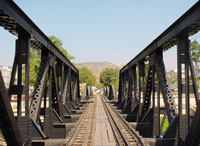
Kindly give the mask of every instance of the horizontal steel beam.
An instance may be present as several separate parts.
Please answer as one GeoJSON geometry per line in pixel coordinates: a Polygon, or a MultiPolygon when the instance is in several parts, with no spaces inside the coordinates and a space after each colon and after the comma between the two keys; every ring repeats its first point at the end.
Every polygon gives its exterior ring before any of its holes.
{"type": "Polygon", "coordinates": [[[31,34],[31,38],[32,40],[35,39],[38,41],[53,54],[60,60],[73,70],[74,72],[78,73],[78,71],[76,68],[63,54],[51,41],[34,23],[12,0],[0,0],[0,10],[1,10],[6,14],[11,17],[14,21],[26,31],[30,34],[31,34]]]}
{"type": "Polygon", "coordinates": [[[183,31],[187,31],[189,35],[191,35],[199,31],[200,27],[200,1],[199,1],[183,15],[176,21],[167,29],[151,43],[134,58],[126,65],[120,70],[120,73],[123,73],[128,69],[141,61],[146,59],[146,57],[153,53],[155,51],[159,49],[167,49],[171,47],[176,44],[176,37],[179,33],[183,31]],[[197,27],[198,25],[198,29],[197,27]]]}

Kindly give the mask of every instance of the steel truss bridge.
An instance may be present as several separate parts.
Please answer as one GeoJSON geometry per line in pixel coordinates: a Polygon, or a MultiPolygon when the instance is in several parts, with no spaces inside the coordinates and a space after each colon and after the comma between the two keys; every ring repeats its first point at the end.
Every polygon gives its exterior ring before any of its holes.
{"type": "MultiPolygon", "coordinates": [[[[177,145],[196,146],[200,144],[200,114],[199,97],[195,74],[190,52],[190,44],[189,37],[200,31],[200,2],[198,2],[184,14],[127,64],[120,71],[119,92],[117,100],[114,97],[114,91],[113,87],[106,87],[102,96],[102,101],[111,123],[113,123],[113,129],[118,129],[118,134],[122,138],[115,138],[119,145],[132,145],[129,143],[140,145],[177,145]],[[166,51],[176,45],[177,55],[177,67],[178,105],[175,104],[175,98],[169,86],[166,75],[165,64],[162,53],[166,51]],[[190,115],[190,102],[192,95],[195,100],[197,107],[194,115],[190,115]],[[134,142],[124,134],[122,129],[124,125],[130,133],[127,135],[133,135],[134,142]],[[165,119],[170,123],[164,133],[162,132],[165,119]],[[114,123],[116,116],[118,120],[124,124],[114,123]],[[161,106],[161,99],[163,100],[165,106],[161,106]],[[121,130],[122,134],[119,134],[121,130]]],[[[60,139],[68,142],[64,143],[69,146],[73,138],[73,133],[78,134],[77,130],[73,131],[75,123],[80,127],[85,118],[91,119],[88,127],[85,133],[83,145],[89,145],[86,141],[92,133],[90,129],[93,118],[93,113],[87,116],[88,107],[94,107],[89,103],[96,103],[91,90],[89,87],[85,88],[85,94],[83,101],[79,90],[79,73],[77,69],[61,52],[21,9],[12,0],[0,0],[0,26],[17,37],[15,44],[15,54],[11,76],[10,85],[7,90],[0,71],[0,127],[6,142],[8,146],[21,146],[25,145],[30,146],[42,146],[48,144],[61,145],[60,139]],[[29,99],[30,60],[30,47],[36,49],[41,55],[41,59],[36,81],[31,101],[29,99]],[[16,112],[13,111],[11,104],[13,95],[17,97],[17,105],[16,112]],[[22,97],[25,97],[24,101],[22,97]],[[86,133],[90,131],[90,134],[86,133]]]]}

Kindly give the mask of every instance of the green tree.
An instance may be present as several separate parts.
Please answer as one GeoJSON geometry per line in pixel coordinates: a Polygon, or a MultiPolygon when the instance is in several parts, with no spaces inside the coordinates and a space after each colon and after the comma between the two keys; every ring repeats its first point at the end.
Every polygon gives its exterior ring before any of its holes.
{"type": "Polygon", "coordinates": [[[73,59],[75,59],[75,57],[69,54],[66,49],[63,48],[63,44],[61,40],[60,39],[55,37],[56,36],[49,36],[49,38],[58,49],[60,49],[60,50],[64,55],[67,59],[71,61],[73,59]]]}
{"type": "Polygon", "coordinates": [[[113,85],[115,89],[116,93],[118,91],[119,85],[119,72],[117,75],[117,78],[113,85]]]}
{"type": "MultiPolygon", "coordinates": [[[[34,86],[39,68],[41,59],[41,51],[37,49],[31,48],[30,49],[30,80],[29,78],[30,82],[30,85],[33,86],[34,86]]],[[[75,59],[75,57],[71,55],[63,48],[63,44],[61,40],[60,39],[55,37],[56,36],[49,36],[49,38],[55,45],[64,55],[67,59],[71,61],[73,59],[75,59]]],[[[24,74],[23,77],[24,79],[24,74]]]]}
{"type": "Polygon", "coordinates": [[[196,78],[197,86],[199,90],[200,88],[200,78],[196,78]]]}
{"type": "MultiPolygon", "coordinates": [[[[39,69],[41,58],[41,54],[40,50],[36,49],[30,48],[30,66],[29,70],[30,68],[30,72],[29,81],[31,86],[35,86],[34,85],[36,81],[37,74],[39,69]]],[[[25,78],[25,74],[23,74],[23,78],[25,78]]]]}
{"type": "Polygon", "coordinates": [[[192,41],[190,45],[191,55],[192,59],[195,63],[196,65],[199,61],[200,63],[200,46],[199,41],[198,43],[195,39],[194,41],[192,41]]]}
{"type": "MultiPolygon", "coordinates": [[[[195,67],[197,67],[197,63],[199,63],[200,61],[200,45],[198,41],[196,40],[195,40],[191,42],[190,45],[191,56],[192,60],[195,64],[195,67]]],[[[200,89],[200,78],[198,78],[196,79],[198,88],[200,89]]],[[[199,68],[195,68],[195,72],[198,72],[199,70],[199,68]]]]}
{"type": "Polygon", "coordinates": [[[96,82],[95,87],[99,89],[103,89],[104,87],[104,85],[99,82],[96,82]]]}
{"type": "Polygon", "coordinates": [[[79,70],[79,82],[81,83],[85,83],[90,86],[94,86],[96,82],[96,78],[91,71],[84,67],[82,68],[77,69],[79,70]]]}
{"type": "Polygon", "coordinates": [[[100,77],[100,83],[101,83],[105,86],[114,85],[117,89],[118,85],[119,71],[120,70],[111,68],[107,68],[101,72],[100,77]]]}
{"type": "Polygon", "coordinates": [[[177,73],[175,71],[171,70],[172,71],[167,72],[167,80],[171,86],[174,85],[178,84],[177,83],[177,73]]]}

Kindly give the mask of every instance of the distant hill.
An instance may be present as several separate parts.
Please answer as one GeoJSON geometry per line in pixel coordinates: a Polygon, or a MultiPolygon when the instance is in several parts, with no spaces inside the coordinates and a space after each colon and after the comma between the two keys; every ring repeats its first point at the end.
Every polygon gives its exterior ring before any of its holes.
{"type": "Polygon", "coordinates": [[[76,67],[80,68],[84,67],[93,72],[93,73],[97,78],[98,80],[100,76],[100,74],[103,70],[107,68],[120,69],[120,67],[109,62],[87,62],[85,63],[76,63],[76,67]]]}

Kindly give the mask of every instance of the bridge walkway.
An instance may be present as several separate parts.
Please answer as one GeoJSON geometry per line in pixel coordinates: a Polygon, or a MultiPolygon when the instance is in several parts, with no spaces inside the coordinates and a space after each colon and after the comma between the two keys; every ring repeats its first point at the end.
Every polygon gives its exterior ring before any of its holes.
{"type": "Polygon", "coordinates": [[[114,146],[116,144],[114,136],[109,122],[108,117],[106,114],[105,110],[103,106],[103,104],[99,95],[97,95],[97,103],[95,111],[95,119],[96,123],[94,137],[94,145],[97,146],[114,146]]]}

